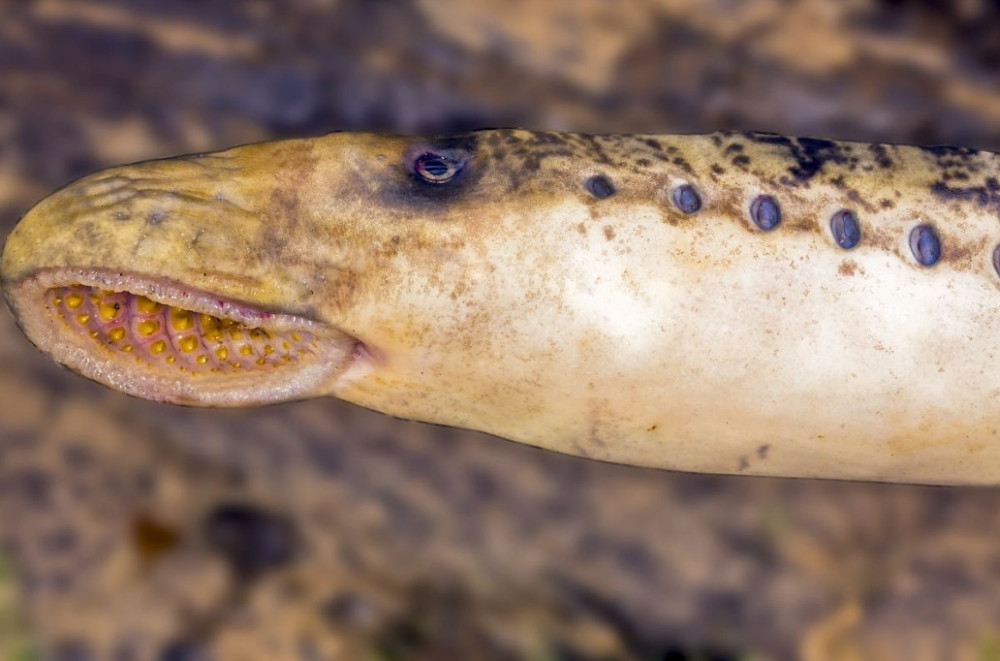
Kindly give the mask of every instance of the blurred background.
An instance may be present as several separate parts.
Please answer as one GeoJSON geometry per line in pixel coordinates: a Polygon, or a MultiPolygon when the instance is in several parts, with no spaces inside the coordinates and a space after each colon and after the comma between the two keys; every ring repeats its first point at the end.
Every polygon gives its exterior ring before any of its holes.
{"type": "MultiPolygon", "coordinates": [[[[1000,660],[1000,491],[687,475],[609,465],[543,452],[478,434],[395,420],[330,400],[243,411],[189,410],[137,401],[105,390],[53,365],[31,348],[5,312],[0,314],[0,659],[72,661],[350,660],[393,661],[456,659],[555,661],[637,660],[1000,660]]],[[[693,132],[752,129],[829,138],[952,144],[1000,150],[1000,4],[994,0],[398,0],[0,0],[0,238],[35,201],[62,184],[103,166],[272,138],[348,130],[435,133],[503,126],[602,132],[693,132]]]]}

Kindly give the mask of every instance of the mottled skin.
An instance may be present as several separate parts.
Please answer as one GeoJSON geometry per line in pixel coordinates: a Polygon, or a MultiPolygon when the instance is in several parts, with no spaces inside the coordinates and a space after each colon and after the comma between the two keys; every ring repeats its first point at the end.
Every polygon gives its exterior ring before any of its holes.
{"type": "Polygon", "coordinates": [[[347,134],[246,146],[224,152],[113,168],[70,185],[32,208],[6,242],[1,273],[6,298],[21,326],[38,346],[85,375],[140,396],[192,404],[233,405],[328,394],[398,416],[477,429],[560,451],[630,464],[713,472],[959,484],[1000,483],[1000,357],[993,329],[1000,327],[1000,281],[990,259],[1000,236],[1000,161],[996,155],[969,150],[844,143],[740,133],[699,136],[594,136],[503,130],[432,139],[347,134]],[[241,306],[263,328],[310,328],[324,337],[323,359],[279,374],[206,379],[140,368],[62,332],[40,303],[46,288],[78,283],[128,291],[206,313],[216,298],[241,306]],[[448,184],[428,184],[414,174],[413,160],[424,153],[442,153],[467,162],[462,175],[448,184]],[[941,262],[922,268],[911,254],[908,235],[917,224],[933,224],[942,240],[941,262]],[[859,246],[847,252],[834,242],[828,222],[842,208],[855,212],[863,231],[859,246]],[[768,233],[750,221],[751,203],[761,193],[775,196],[784,220],[768,233]],[[673,187],[692,184],[701,198],[701,210],[685,215],[670,201],[673,187]],[[600,174],[612,182],[614,194],[599,198],[584,182],[600,174]]]}

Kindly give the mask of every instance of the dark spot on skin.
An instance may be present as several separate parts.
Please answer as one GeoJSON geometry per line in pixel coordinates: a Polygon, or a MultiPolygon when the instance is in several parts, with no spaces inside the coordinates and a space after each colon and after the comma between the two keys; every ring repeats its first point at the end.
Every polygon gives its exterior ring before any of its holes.
{"type": "Polygon", "coordinates": [[[756,142],[783,146],[787,148],[790,156],[796,163],[787,169],[794,179],[795,183],[801,184],[807,182],[822,170],[826,163],[831,162],[839,164],[844,163],[848,160],[845,146],[828,140],[809,138],[803,138],[791,139],[783,136],[755,133],[747,133],[746,137],[756,142]]]}
{"type": "Polygon", "coordinates": [[[588,178],[584,182],[584,186],[586,190],[599,199],[605,199],[615,194],[615,187],[609,178],[603,175],[595,175],[588,178]]]}
{"type": "MultiPolygon", "coordinates": [[[[272,212],[275,221],[263,225],[263,236],[260,244],[262,248],[259,255],[272,263],[283,263],[287,259],[285,249],[289,242],[289,238],[294,234],[300,219],[298,186],[278,186],[272,190],[270,197],[272,212]]],[[[189,245],[190,249],[194,250],[201,235],[196,233],[189,245]]]]}
{"type": "Polygon", "coordinates": [[[945,181],[965,181],[971,178],[968,172],[961,170],[947,170],[942,175],[942,179],[945,181]]]}
{"type": "Polygon", "coordinates": [[[583,223],[579,223],[576,227],[577,227],[577,231],[582,235],[586,235],[587,232],[586,227],[583,223]]]}
{"type": "Polygon", "coordinates": [[[918,225],[910,231],[909,243],[912,254],[919,264],[925,267],[929,267],[938,262],[941,256],[941,247],[940,240],[935,229],[929,225],[918,225]]]}
{"type": "Polygon", "coordinates": [[[757,452],[757,456],[761,459],[766,459],[769,452],[770,446],[769,444],[765,444],[758,447],[757,452]]]}
{"type": "Polygon", "coordinates": [[[744,136],[754,142],[766,144],[774,144],[788,146],[792,145],[792,139],[782,135],[760,132],[745,132],[744,136]]]}
{"type": "Polygon", "coordinates": [[[689,174],[693,173],[693,169],[687,161],[683,158],[678,156],[672,160],[673,164],[676,165],[689,174]]]}
{"type": "Polygon", "coordinates": [[[798,149],[792,149],[792,153],[798,164],[788,169],[791,174],[801,181],[807,181],[820,172],[827,162],[843,163],[844,157],[841,146],[831,141],[808,138],[797,139],[798,149]]]}
{"type": "Polygon", "coordinates": [[[161,210],[154,210],[148,215],[147,219],[147,223],[151,225],[158,225],[162,223],[166,218],[166,213],[161,210]]]}
{"type": "Polygon", "coordinates": [[[653,163],[647,158],[640,158],[636,160],[636,164],[641,167],[648,167],[653,163]]]}
{"type": "Polygon", "coordinates": [[[740,457],[738,469],[740,471],[744,471],[749,468],[749,459],[745,456],[740,457]]]}
{"type": "Polygon", "coordinates": [[[725,169],[715,162],[711,167],[711,171],[717,175],[721,175],[725,174],[725,169]]]}
{"type": "Polygon", "coordinates": [[[874,158],[878,166],[883,169],[887,169],[893,166],[894,163],[888,154],[888,150],[886,146],[882,144],[870,144],[868,147],[874,158]]]}
{"type": "Polygon", "coordinates": [[[838,272],[840,275],[849,277],[855,275],[858,269],[858,264],[854,260],[848,259],[842,262],[838,268],[838,272]]]}
{"type": "Polygon", "coordinates": [[[977,150],[970,148],[945,145],[935,145],[931,146],[923,146],[919,149],[937,156],[953,156],[965,157],[977,154],[977,150]]]}
{"type": "Polygon", "coordinates": [[[855,247],[861,239],[861,228],[854,213],[845,209],[837,212],[831,217],[830,226],[831,232],[837,244],[845,250],[849,250],[855,247]]]}
{"type": "Polygon", "coordinates": [[[750,157],[742,154],[734,157],[731,161],[733,165],[740,167],[744,167],[748,165],[751,161],[750,157]]]}
{"type": "Polygon", "coordinates": [[[895,207],[895,203],[891,200],[887,198],[883,198],[879,203],[880,207],[887,210],[891,209],[895,207]]]}
{"type": "Polygon", "coordinates": [[[995,177],[988,177],[981,186],[955,187],[949,186],[943,181],[936,182],[930,186],[931,192],[941,200],[971,201],[982,207],[991,206],[1000,213],[1000,183],[995,177]]]}
{"type": "Polygon", "coordinates": [[[610,226],[606,226],[602,229],[607,240],[611,240],[615,237],[614,229],[610,226]]]}
{"type": "Polygon", "coordinates": [[[875,207],[855,189],[847,190],[847,199],[854,203],[857,206],[862,208],[866,211],[872,213],[875,211],[875,207]]]}
{"type": "Polygon", "coordinates": [[[662,150],[662,145],[657,139],[648,138],[644,140],[645,144],[658,151],[662,150]]]}
{"type": "Polygon", "coordinates": [[[608,155],[604,148],[603,141],[614,136],[598,136],[586,134],[574,134],[576,138],[587,146],[591,152],[593,160],[599,163],[609,165],[613,163],[612,159],[608,155]]]}
{"type": "Polygon", "coordinates": [[[290,563],[297,551],[298,539],[295,528],[289,519],[263,510],[253,505],[240,503],[218,505],[204,520],[202,530],[205,538],[211,547],[224,556],[237,576],[246,579],[252,578],[268,570],[290,563]]]}
{"type": "Polygon", "coordinates": [[[770,231],[777,227],[781,221],[781,215],[780,208],[775,198],[769,195],[760,195],[752,203],[750,209],[750,215],[752,220],[757,227],[764,231],[770,231]]]}
{"type": "Polygon", "coordinates": [[[701,207],[701,200],[696,189],[692,186],[688,184],[684,184],[675,188],[671,194],[671,199],[675,206],[682,212],[686,214],[691,214],[697,212],[701,207]]]}
{"type": "Polygon", "coordinates": [[[1000,276],[1000,243],[994,249],[992,253],[992,262],[995,272],[1000,276]]]}

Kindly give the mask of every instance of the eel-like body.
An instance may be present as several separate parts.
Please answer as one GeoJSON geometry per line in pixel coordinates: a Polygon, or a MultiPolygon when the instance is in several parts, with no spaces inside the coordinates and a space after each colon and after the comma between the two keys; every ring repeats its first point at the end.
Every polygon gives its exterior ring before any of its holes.
{"type": "Polygon", "coordinates": [[[139,397],[186,404],[226,406],[330,395],[401,417],[471,428],[551,449],[610,461],[691,471],[954,484],[1000,484],[1000,293],[996,246],[1000,240],[1000,156],[963,148],[924,148],[733,133],[687,136],[601,136],[498,129],[442,138],[340,134],[238,147],[227,151],[111,168],[69,185],[36,205],[9,235],[0,269],[5,297],[27,337],[50,356],[84,375],[139,397]]]}

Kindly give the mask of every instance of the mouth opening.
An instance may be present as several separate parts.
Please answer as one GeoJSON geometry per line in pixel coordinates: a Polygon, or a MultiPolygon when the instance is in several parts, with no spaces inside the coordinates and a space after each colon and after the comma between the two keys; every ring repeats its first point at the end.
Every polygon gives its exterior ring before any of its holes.
{"type": "Polygon", "coordinates": [[[125,354],[149,368],[172,369],[193,374],[221,374],[242,370],[264,370],[287,366],[314,358],[318,347],[315,335],[305,331],[270,331],[230,319],[163,304],[130,292],[105,290],[83,285],[49,288],[45,296],[46,305],[63,324],[67,331],[93,340],[95,347],[113,354],[125,354]]]}
{"type": "Polygon", "coordinates": [[[22,325],[33,341],[60,362],[92,379],[143,398],[186,404],[225,406],[273,402],[324,394],[324,386],[358,359],[368,355],[363,343],[341,331],[299,316],[274,312],[156,279],[105,273],[74,274],[72,278],[50,273],[35,277],[16,305],[22,325]]]}

